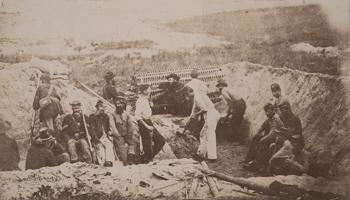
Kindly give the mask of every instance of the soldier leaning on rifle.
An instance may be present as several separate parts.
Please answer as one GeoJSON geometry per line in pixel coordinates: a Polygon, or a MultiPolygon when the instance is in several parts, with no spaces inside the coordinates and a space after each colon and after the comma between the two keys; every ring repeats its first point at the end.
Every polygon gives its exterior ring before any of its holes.
{"type": "Polygon", "coordinates": [[[228,88],[228,85],[226,81],[222,79],[220,79],[217,84],[216,86],[219,90],[219,91],[224,98],[227,103],[229,108],[227,114],[225,118],[226,121],[230,119],[231,123],[232,130],[232,134],[236,134],[235,135],[239,134],[239,130],[237,128],[241,127],[242,122],[246,109],[246,104],[244,100],[240,97],[237,96],[232,90],[233,89],[228,88]],[[231,120],[230,118],[231,115],[231,120]]]}
{"type": "Polygon", "coordinates": [[[104,112],[105,108],[102,101],[98,100],[95,107],[96,107],[96,112],[90,115],[89,119],[90,121],[90,132],[92,140],[93,143],[96,149],[97,156],[99,164],[104,166],[109,167],[113,166],[113,161],[115,160],[114,149],[113,143],[111,138],[109,138],[109,133],[110,129],[109,118],[107,114],[104,112]]]}
{"type": "Polygon", "coordinates": [[[60,97],[57,92],[55,88],[50,82],[50,75],[45,73],[40,78],[42,82],[37,89],[33,103],[33,109],[35,110],[39,110],[39,118],[41,122],[44,122],[49,129],[58,131],[56,126],[56,130],[54,126],[54,121],[58,115],[59,114],[63,115],[63,110],[60,101],[60,97]]]}
{"type": "Polygon", "coordinates": [[[271,103],[267,103],[264,107],[265,115],[266,113],[267,118],[258,130],[257,134],[253,136],[248,153],[244,162],[244,167],[248,169],[254,170],[258,170],[262,172],[266,170],[269,161],[271,157],[274,152],[270,147],[271,144],[275,142],[277,136],[276,131],[280,131],[284,125],[280,118],[276,113],[276,109],[271,103]]]}
{"type": "Polygon", "coordinates": [[[139,129],[140,134],[142,138],[142,142],[144,150],[144,154],[142,160],[143,163],[147,163],[151,161],[154,157],[154,156],[158,154],[165,144],[165,140],[164,138],[153,125],[151,118],[152,114],[151,106],[152,102],[149,100],[150,96],[151,89],[149,85],[145,84],[140,86],[139,91],[140,89],[140,94],[138,99],[136,102],[135,117],[138,123],[139,129]]]}
{"type": "Polygon", "coordinates": [[[9,137],[6,133],[7,131],[11,129],[11,123],[8,121],[4,119],[3,115],[0,114],[0,171],[8,171],[19,170],[18,164],[20,160],[18,146],[15,140],[9,137]]]}
{"type": "Polygon", "coordinates": [[[119,158],[120,158],[124,165],[129,164],[135,164],[135,160],[136,148],[137,145],[134,139],[134,136],[138,135],[136,126],[133,121],[131,116],[125,111],[126,107],[126,101],[123,97],[118,97],[115,101],[115,110],[113,113],[109,113],[109,117],[111,130],[111,133],[114,139],[115,147],[118,153],[119,158]]]}
{"type": "Polygon", "coordinates": [[[271,157],[268,172],[274,174],[297,174],[304,173],[308,171],[308,157],[303,150],[305,143],[302,133],[302,126],[299,118],[292,112],[291,107],[288,101],[284,101],[279,104],[280,113],[280,117],[284,125],[284,129],[280,132],[276,132],[277,134],[276,143],[271,147],[275,148],[276,153],[271,157]],[[299,166],[295,165],[299,162],[299,166]]]}
{"type": "Polygon", "coordinates": [[[64,152],[63,148],[58,148],[62,146],[56,146],[56,141],[54,137],[48,132],[52,131],[50,130],[46,127],[42,127],[39,131],[39,137],[37,138],[35,143],[33,143],[28,151],[27,155],[25,168],[28,169],[38,169],[43,167],[47,167],[59,165],[65,162],[69,161],[69,155],[65,152],[64,152]]]}
{"type": "Polygon", "coordinates": [[[82,154],[82,160],[88,163],[92,163],[92,158],[88,141],[87,140],[87,134],[85,129],[85,125],[89,129],[89,121],[88,117],[84,114],[86,124],[84,125],[84,121],[82,113],[81,103],[78,101],[72,101],[71,105],[73,113],[65,116],[62,123],[62,132],[65,139],[72,163],[79,161],[79,158],[77,149],[78,145],[81,150],[82,154]]]}

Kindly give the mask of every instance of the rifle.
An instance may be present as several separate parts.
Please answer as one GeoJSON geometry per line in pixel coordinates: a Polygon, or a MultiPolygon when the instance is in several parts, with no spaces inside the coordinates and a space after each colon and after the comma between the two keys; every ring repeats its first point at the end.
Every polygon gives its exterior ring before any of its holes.
{"type": "Polygon", "coordinates": [[[95,155],[94,157],[94,155],[95,153],[91,143],[91,137],[88,130],[84,114],[83,110],[81,111],[82,113],[82,117],[84,125],[84,127],[86,134],[86,138],[88,143],[92,158],[94,164],[95,155]]]}
{"type": "MultiPolygon", "coordinates": [[[[33,109],[34,113],[33,111],[31,123],[30,136],[30,145],[31,145],[33,141],[34,129],[35,124],[36,110],[33,109]]],[[[40,81],[39,77],[37,77],[36,88],[35,92],[36,91],[37,91],[39,87],[39,81],[40,81]]]]}

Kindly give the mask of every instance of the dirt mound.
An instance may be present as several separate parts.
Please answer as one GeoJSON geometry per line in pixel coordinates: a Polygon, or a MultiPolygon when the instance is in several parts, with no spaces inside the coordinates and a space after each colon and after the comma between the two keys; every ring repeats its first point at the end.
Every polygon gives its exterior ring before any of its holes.
{"type": "Polygon", "coordinates": [[[348,173],[350,168],[349,153],[349,144],[350,138],[348,133],[350,129],[350,125],[349,121],[350,117],[347,100],[347,91],[348,77],[340,77],[307,73],[295,70],[274,68],[245,62],[241,62],[226,66],[231,70],[227,78],[230,86],[247,101],[247,108],[245,118],[250,121],[250,134],[254,134],[265,119],[263,108],[264,104],[271,101],[270,85],[275,82],[281,85],[282,91],[292,104],[292,108],[294,112],[301,120],[303,127],[303,134],[306,140],[306,148],[312,152],[317,169],[312,169],[321,173],[339,174],[348,173]]]}

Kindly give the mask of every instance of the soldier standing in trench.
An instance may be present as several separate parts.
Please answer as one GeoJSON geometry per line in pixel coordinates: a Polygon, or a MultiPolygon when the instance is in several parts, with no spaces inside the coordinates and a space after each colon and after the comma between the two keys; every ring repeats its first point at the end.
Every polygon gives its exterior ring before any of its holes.
{"type": "Polygon", "coordinates": [[[20,170],[18,166],[19,160],[20,162],[20,157],[19,153],[18,146],[15,140],[9,137],[6,133],[7,131],[11,129],[11,123],[4,118],[2,114],[0,114],[0,171],[7,171],[20,170]]]}
{"type": "Polygon", "coordinates": [[[142,143],[144,151],[144,154],[142,160],[143,163],[148,163],[158,154],[165,144],[165,139],[158,131],[154,126],[151,118],[152,114],[152,110],[151,108],[153,103],[149,100],[150,96],[151,89],[148,84],[140,85],[140,93],[139,97],[136,102],[135,117],[138,123],[140,135],[142,139],[142,143]]]}
{"type": "MultiPolygon", "coordinates": [[[[225,116],[224,121],[226,121],[230,120],[232,129],[232,134],[236,134],[234,135],[240,134],[239,132],[239,128],[241,127],[244,116],[246,109],[246,104],[244,100],[236,95],[231,88],[228,88],[228,85],[226,81],[222,79],[221,78],[218,82],[216,86],[218,89],[220,93],[224,98],[227,103],[229,108],[228,109],[227,115],[225,116]],[[231,120],[230,118],[231,115],[231,120]]],[[[242,135],[238,135],[239,137],[243,137],[242,135]]],[[[231,140],[234,137],[230,137],[231,140]]]]}
{"type": "Polygon", "coordinates": [[[115,101],[115,110],[113,113],[109,113],[109,121],[111,129],[111,134],[114,139],[115,148],[116,148],[119,156],[124,165],[129,164],[127,165],[135,164],[136,148],[137,145],[134,139],[135,136],[138,135],[136,126],[133,121],[131,116],[126,112],[126,99],[122,97],[118,97],[115,101]]]}
{"type": "Polygon", "coordinates": [[[281,114],[279,106],[280,106],[282,102],[286,102],[290,103],[289,102],[282,94],[281,88],[279,84],[275,83],[271,84],[271,90],[273,98],[272,103],[275,107],[276,111],[277,109],[277,114],[281,114]]]}
{"type": "Polygon", "coordinates": [[[103,95],[102,93],[103,98],[107,100],[111,103],[113,104],[113,100],[119,95],[120,95],[115,86],[115,81],[114,79],[115,75],[110,71],[109,71],[105,73],[104,78],[106,82],[105,86],[103,88],[103,95]]]}
{"type": "Polygon", "coordinates": [[[216,127],[220,117],[220,115],[213,104],[210,99],[207,95],[203,90],[194,90],[189,87],[185,88],[186,93],[190,99],[193,99],[193,103],[192,112],[190,116],[190,120],[192,118],[198,120],[199,117],[202,117],[204,120],[204,125],[200,133],[199,139],[200,143],[197,153],[198,156],[203,159],[207,158],[210,162],[214,162],[217,160],[216,137],[216,127]]]}
{"type": "Polygon", "coordinates": [[[58,132],[57,127],[55,129],[54,124],[54,122],[58,115],[64,115],[63,110],[60,101],[61,99],[57,92],[55,88],[50,82],[50,75],[46,73],[44,73],[40,78],[42,82],[39,86],[36,92],[33,103],[33,108],[35,111],[39,110],[39,117],[40,121],[44,123],[49,129],[54,130],[56,134],[58,132]]]}

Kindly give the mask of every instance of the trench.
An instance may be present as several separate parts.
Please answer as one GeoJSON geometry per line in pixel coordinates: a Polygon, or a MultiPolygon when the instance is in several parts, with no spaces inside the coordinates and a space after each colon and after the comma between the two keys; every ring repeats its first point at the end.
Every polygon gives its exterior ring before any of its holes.
{"type": "MultiPolygon", "coordinates": [[[[256,131],[265,119],[263,105],[271,100],[270,87],[271,83],[276,82],[280,84],[284,95],[286,95],[292,104],[293,111],[301,119],[303,127],[303,134],[306,140],[306,147],[313,155],[312,162],[316,170],[310,175],[335,178],[341,176],[346,175],[350,166],[348,146],[350,140],[350,136],[346,134],[349,127],[349,117],[346,96],[347,92],[345,86],[348,80],[344,77],[340,77],[318,74],[307,73],[299,71],[281,68],[277,68],[244,62],[240,62],[226,65],[227,71],[226,78],[230,86],[246,100],[247,106],[242,134],[249,139],[256,131]]],[[[8,184],[20,185],[33,194],[40,193],[37,199],[46,199],[40,195],[47,193],[40,190],[54,191],[57,199],[139,199],[139,190],[132,191],[134,196],[126,196],[109,190],[105,193],[100,190],[92,190],[80,195],[73,195],[76,191],[67,190],[67,188],[86,189],[82,182],[74,180],[67,185],[43,189],[37,183],[30,185],[21,179],[11,178],[8,184]],[[118,197],[111,197],[114,195],[121,195],[118,197]]],[[[240,164],[246,154],[248,145],[237,142],[226,141],[218,138],[218,161],[214,163],[208,163],[209,167],[214,170],[237,177],[252,177],[258,175],[242,169],[240,164]]],[[[196,149],[196,140],[178,137],[175,132],[180,129],[178,121],[184,122],[185,118],[181,118],[170,116],[157,115],[156,117],[163,123],[159,124],[160,132],[164,134],[172,150],[178,159],[183,158],[190,158],[196,149]]],[[[73,90],[83,97],[89,107],[93,108],[96,99],[75,88],[61,84],[59,89],[65,99],[71,99],[78,96],[70,94],[73,90]]],[[[78,171],[80,175],[84,170],[93,173],[97,170],[107,171],[103,169],[86,166],[73,166],[67,165],[57,167],[55,171],[78,171]]],[[[51,170],[46,168],[42,174],[31,171],[14,173],[13,177],[32,176],[44,176],[49,179],[56,176],[51,170]]],[[[134,169],[130,169],[129,173],[134,173],[139,170],[143,171],[141,165],[134,169]]],[[[217,107],[222,113],[226,105],[222,104],[217,107]]],[[[114,184],[124,184],[122,181],[114,180],[114,184]]],[[[68,110],[68,100],[64,108],[68,110]]],[[[142,197],[141,199],[147,199],[147,195],[142,197]]],[[[53,184],[49,182],[46,186],[53,184]]]]}

